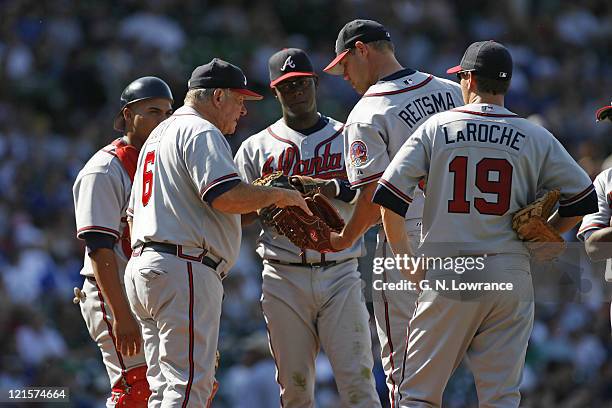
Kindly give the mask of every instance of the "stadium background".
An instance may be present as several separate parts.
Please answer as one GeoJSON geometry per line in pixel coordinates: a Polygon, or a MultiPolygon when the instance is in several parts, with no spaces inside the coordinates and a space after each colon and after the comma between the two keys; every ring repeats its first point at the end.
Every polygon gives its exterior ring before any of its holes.
{"type": "MultiPolygon", "coordinates": [[[[249,113],[230,140],[234,149],[246,138],[278,118],[281,110],[267,88],[267,58],[281,47],[301,47],[308,51],[319,71],[333,56],[335,36],[344,23],[356,17],[377,19],[389,28],[402,64],[444,77],[446,68],[456,64],[469,42],[492,38],[510,47],[516,65],[506,106],[518,114],[540,121],[552,131],[593,178],[612,149],[612,124],[595,124],[594,111],[612,98],[612,67],[610,59],[612,28],[611,2],[601,0],[575,2],[551,0],[479,1],[430,0],[426,1],[309,0],[301,1],[209,1],[131,0],[112,2],[57,0],[48,2],[7,0],[0,3],[0,250],[0,390],[30,385],[70,386],[72,407],[102,406],[109,384],[96,347],[89,337],[77,307],[72,304],[72,287],[81,285],[82,243],[75,239],[71,186],[80,168],[93,152],[119,135],[111,130],[122,88],[138,76],[157,75],[169,83],[180,107],[191,70],[217,56],[242,66],[254,87],[268,96],[264,101],[248,104],[249,113]]],[[[599,266],[589,272],[594,286],[579,298],[565,297],[536,305],[536,322],[529,349],[523,385],[524,407],[612,407],[612,347],[606,289],[599,266]]],[[[220,339],[221,365],[218,376],[222,385],[213,407],[278,407],[274,368],[267,349],[264,323],[259,310],[260,264],[254,253],[256,229],[246,229],[240,259],[227,281],[220,339]]],[[[343,121],[358,97],[343,79],[320,74],[319,111],[343,121]]],[[[477,406],[471,377],[462,367],[447,388],[446,406],[453,408],[477,406]]],[[[331,369],[323,356],[317,364],[317,398],[319,407],[338,407],[331,369]]],[[[375,372],[383,400],[386,396],[379,361],[375,372]]],[[[370,259],[362,260],[367,273],[370,259]]]]}

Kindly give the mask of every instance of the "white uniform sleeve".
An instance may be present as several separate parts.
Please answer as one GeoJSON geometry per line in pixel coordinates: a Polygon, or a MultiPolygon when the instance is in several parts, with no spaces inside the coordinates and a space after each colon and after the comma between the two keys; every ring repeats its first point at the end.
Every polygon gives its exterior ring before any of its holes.
{"type": "Polygon", "coordinates": [[[590,236],[590,234],[599,229],[605,228],[610,226],[610,221],[612,217],[611,203],[608,199],[604,177],[603,178],[604,172],[595,179],[594,184],[598,202],[598,212],[586,215],[583,219],[577,234],[577,239],[584,241],[590,236]]]}
{"type": "Polygon", "coordinates": [[[224,137],[217,131],[208,131],[191,137],[184,146],[183,158],[189,174],[192,180],[197,187],[201,198],[208,203],[207,194],[211,193],[219,188],[224,184],[241,180],[233,160],[230,147],[224,137]]]}
{"type": "Polygon", "coordinates": [[[551,136],[551,142],[547,153],[541,167],[540,179],[538,183],[538,189],[551,190],[556,189],[560,189],[561,193],[561,198],[559,210],[559,214],[562,216],[584,215],[596,211],[595,204],[595,197],[594,188],[589,176],[576,162],[569,154],[557,139],[551,136]]]}
{"type": "Polygon", "coordinates": [[[84,175],[77,180],[73,188],[73,194],[75,206],[75,213],[77,232],[77,237],[81,239],[83,234],[87,232],[95,232],[107,234],[112,236],[116,239],[120,239],[120,232],[121,216],[123,205],[123,196],[121,192],[121,184],[115,182],[110,174],[105,172],[93,172],[84,175]]]}
{"type": "Polygon", "coordinates": [[[352,123],[345,127],[343,132],[344,136],[345,161],[348,178],[353,189],[378,180],[389,164],[390,160],[387,148],[387,145],[383,139],[383,133],[375,125],[362,123],[352,123]]]}
{"type": "Polygon", "coordinates": [[[430,137],[428,134],[429,127],[427,122],[415,130],[415,132],[407,140],[393,159],[378,182],[378,186],[373,199],[374,202],[397,213],[404,217],[411,202],[420,180],[426,176],[429,171],[431,152],[431,146],[430,137]]]}
{"type": "Polygon", "coordinates": [[[242,143],[234,158],[234,161],[238,171],[243,180],[248,183],[252,183],[252,181],[260,177],[260,171],[255,168],[256,164],[249,151],[246,141],[242,143]]]}

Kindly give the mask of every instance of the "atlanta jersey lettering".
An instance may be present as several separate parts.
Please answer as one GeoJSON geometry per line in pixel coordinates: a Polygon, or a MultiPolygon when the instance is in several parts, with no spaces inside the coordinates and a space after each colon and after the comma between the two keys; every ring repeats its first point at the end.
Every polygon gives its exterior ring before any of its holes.
{"type": "MultiPolygon", "coordinates": [[[[123,273],[131,252],[126,214],[132,183],[129,175],[121,163],[116,153],[116,146],[112,144],[96,152],[78,174],[73,187],[77,233],[77,237],[81,239],[88,232],[104,233],[116,239],[114,247],[120,277],[123,281],[123,273]]],[[[84,258],[84,265],[80,275],[94,277],[90,257],[86,254],[84,258]]]]}
{"type": "MultiPolygon", "coordinates": [[[[305,175],[316,178],[327,179],[347,179],[344,165],[342,123],[330,118],[324,118],[328,122],[323,128],[307,136],[288,127],[282,118],[266,129],[250,137],[243,142],[236,154],[235,161],[239,171],[245,181],[249,183],[263,175],[281,170],[287,175],[305,175]]],[[[258,252],[261,257],[290,262],[298,262],[302,260],[300,256],[301,250],[284,237],[280,236],[265,226],[259,240],[258,252]]],[[[324,254],[326,260],[342,260],[362,256],[365,252],[363,239],[359,239],[352,247],[342,251],[324,254]]],[[[345,220],[352,216],[353,205],[337,199],[331,199],[333,204],[345,220]]],[[[306,262],[321,262],[321,254],[307,249],[306,254],[306,262]]]]}
{"type": "MultiPolygon", "coordinates": [[[[359,187],[368,183],[378,180],[409,136],[431,115],[463,105],[461,90],[458,84],[426,73],[405,69],[372,85],[353,109],[348,117],[344,132],[345,144],[345,155],[347,162],[347,173],[352,187],[359,187]]],[[[421,190],[415,195],[413,203],[406,215],[406,219],[421,218],[423,198],[421,190]]]]}
{"type": "Polygon", "coordinates": [[[583,215],[592,203],[594,188],[588,176],[554,137],[547,130],[528,121],[500,106],[485,104],[472,104],[435,115],[419,127],[395,157],[379,181],[375,201],[403,215],[411,202],[419,181],[424,177],[428,179],[423,219],[423,243],[456,243],[452,248],[457,251],[499,252],[528,254],[526,249],[511,227],[512,214],[536,199],[536,191],[560,189],[562,197],[559,212],[561,216],[583,215]]]}
{"type": "Polygon", "coordinates": [[[241,238],[240,216],[215,210],[208,202],[208,194],[224,185],[228,187],[240,181],[240,177],[232,159],[231,149],[226,139],[215,126],[203,118],[192,107],[184,106],[154,129],[141,150],[130,200],[130,208],[133,215],[132,248],[149,241],[170,243],[189,247],[204,248],[227,262],[226,271],[235,262],[239,250],[241,238]]]}
{"type": "MultiPolygon", "coordinates": [[[[598,202],[598,211],[594,213],[586,215],[583,219],[578,232],[577,238],[582,241],[586,241],[592,233],[597,230],[609,227],[612,217],[612,169],[607,169],[597,176],[593,183],[596,191],[598,202]]],[[[612,281],[612,252],[611,257],[607,259],[606,264],[605,277],[607,281],[612,281]]]]}

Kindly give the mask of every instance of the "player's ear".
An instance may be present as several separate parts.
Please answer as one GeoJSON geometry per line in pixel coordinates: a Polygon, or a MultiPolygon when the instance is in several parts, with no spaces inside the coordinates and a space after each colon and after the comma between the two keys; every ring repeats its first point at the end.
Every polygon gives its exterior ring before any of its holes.
{"type": "Polygon", "coordinates": [[[318,89],[319,81],[319,77],[316,75],[315,75],[312,77],[314,82],[315,88],[316,89],[318,89]]]}
{"type": "Polygon", "coordinates": [[[132,127],[133,121],[135,116],[133,111],[127,106],[123,108],[122,113],[125,123],[125,130],[128,130],[129,127],[132,127]]]}
{"type": "Polygon", "coordinates": [[[211,97],[214,107],[218,107],[222,104],[226,97],[226,93],[224,89],[218,88],[216,88],[213,92],[212,99],[211,97]]]}
{"type": "Polygon", "coordinates": [[[355,53],[363,56],[367,55],[368,51],[368,49],[366,45],[361,41],[357,41],[355,44],[355,53]]]}
{"type": "Polygon", "coordinates": [[[477,89],[477,76],[472,72],[467,72],[468,78],[467,76],[468,84],[468,89],[475,92],[477,89]]]}

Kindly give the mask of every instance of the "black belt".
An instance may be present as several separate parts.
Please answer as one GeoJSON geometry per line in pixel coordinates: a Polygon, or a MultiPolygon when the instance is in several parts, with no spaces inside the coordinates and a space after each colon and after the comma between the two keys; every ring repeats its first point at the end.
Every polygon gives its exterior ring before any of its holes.
{"type": "Polygon", "coordinates": [[[288,262],[272,259],[266,259],[268,262],[276,264],[292,266],[311,267],[326,267],[335,265],[339,263],[338,261],[328,261],[308,263],[306,262],[288,262]]]}
{"type": "Polygon", "coordinates": [[[171,254],[183,259],[187,260],[201,263],[215,270],[220,265],[221,261],[215,261],[208,256],[203,254],[197,257],[187,255],[182,253],[181,246],[173,244],[166,243],[152,242],[145,242],[141,248],[143,250],[147,248],[151,248],[157,252],[171,254]]]}

